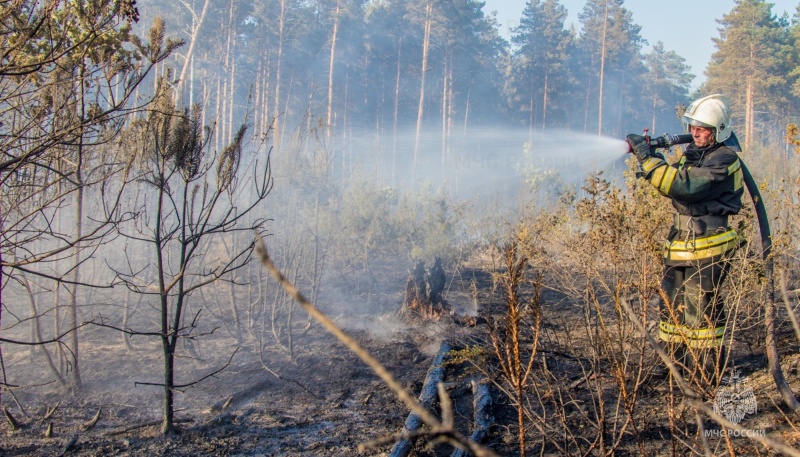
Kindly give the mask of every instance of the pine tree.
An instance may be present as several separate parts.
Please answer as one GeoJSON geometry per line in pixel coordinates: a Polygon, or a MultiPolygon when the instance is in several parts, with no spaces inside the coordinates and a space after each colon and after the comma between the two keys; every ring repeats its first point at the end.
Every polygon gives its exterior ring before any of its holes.
{"type": "MultiPolygon", "coordinates": [[[[0,206],[4,215],[0,220],[0,283],[5,285],[9,278],[36,276],[55,283],[56,295],[63,288],[68,295],[65,317],[58,308],[51,313],[57,334],[69,329],[69,343],[58,346],[64,370],[68,367],[70,388],[81,388],[79,339],[79,307],[84,299],[82,292],[102,281],[98,277],[87,279],[81,275],[81,268],[92,250],[104,242],[111,228],[119,222],[119,206],[112,197],[100,213],[87,217],[85,194],[97,188],[106,196],[119,193],[124,184],[117,184],[112,192],[107,186],[111,176],[124,175],[124,165],[131,157],[116,157],[105,147],[118,137],[126,120],[147,109],[148,98],[135,96],[150,71],[182,43],[165,39],[158,20],[149,34],[153,42],[147,45],[130,31],[140,17],[134,1],[74,1],[60,2],[19,1],[0,9],[1,41],[5,56],[0,64],[0,147],[4,151],[0,163],[0,206]],[[71,231],[62,232],[61,219],[72,221],[71,231]]],[[[64,379],[51,364],[54,373],[61,383],[64,379]]],[[[26,278],[14,280],[26,283],[26,278]]]]}
{"type": "Polygon", "coordinates": [[[585,105],[587,121],[591,116],[590,109],[595,108],[598,134],[602,134],[611,127],[612,134],[620,135],[624,129],[623,118],[632,119],[621,110],[626,109],[635,114],[640,112],[638,104],[640,99],[638,79],[643,71],[641,64],[641,47],[643,40],[640,35],[641,27],[633,23],[631,12],[623,7],[624,0],[588,0],[579,18],[583,26],[579,42],[587,61],[582,62],[581,83],[585,90],[585,105]],[[617,108],[615,115],[604,118],[604,110],[608,106],[617,108]]]}
{"type": "Polygon", "coordinates": [[[717,49],[706,71],[707,80],[702,89],[702,93],[723,93],[732,99],[734,124],[743,126],[743,131],[738,131],[744,139],[745,150],[751,150],[755,143],[757,123],[767,121],[760,114],[776,115],[776,91],[788,85],[784,64],[788,41],[788,28],[785,20],[779,20],[771,11],[773,5],[762,0],[738,0],[731,12],[723,16],[719,38],[713,39],[717,49]]]}
{"type": "Polygon", "coordinates": [[[648,71],[644,76],[644,91],[649,101],[652,121],[650,128],[655,135],[659,131],[656,126],[663,125],[667,128],[671,128],[675,124],[673,107],[677,104],[687,101],[690,82],[695,76],[689,73],[689,69],[683,58],[673,51],[666,51],[662,42],[657,42],[645,57],[645,65],[648,71]]]}
{"type": "Polygon", "coordinates": [[[515,77],[516,92],[519,104],[526,106],[530,114],[528,122],[531,128],[535,122],[543,128],[547,126],[548,109],[552,102],[551,96],[559,93],[559,86],[563,86],[568,77],[567,72],[567,51],[572,43],[572,37],[564,26],[568,11],[556,0],[530,0],[524,10],[519,26],[512,30],[511,43],[518,47],[514,54],[516,66],[515,77]]]}

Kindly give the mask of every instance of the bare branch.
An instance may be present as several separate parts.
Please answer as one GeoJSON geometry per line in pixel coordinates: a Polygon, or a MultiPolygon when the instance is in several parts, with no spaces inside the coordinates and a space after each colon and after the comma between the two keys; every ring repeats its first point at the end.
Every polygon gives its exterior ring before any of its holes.
{"type": "MultiPolygon", "coordinates": [[[[231,355],[227,363],[218,369],[196,380],[189,383],[183,384],[176,384],[172,386],[172,389],[179,391],[183,391],[200,383],[207,379],[215,376],[223,371],[229,367],[231,363],[239,348],[237,348],[231,355]]],[[[165,387],[164,383],[136,382],[133,384],[136,386],[154,386],[165,387]]]]}
{"type": "Polygon", "coordinates": [[[29,346],[38,346],[48,344],[57,343],[61,343],[61,339],[65,336],[73,332],[82,327],[90,324],[94,324],[94,321],[89,321],[81,324],[76,327],[66,331],[51,339],[36,342],[32,342],[16,340],[5,338],[0,337],[0,342],[18,345],[29,346]]]}

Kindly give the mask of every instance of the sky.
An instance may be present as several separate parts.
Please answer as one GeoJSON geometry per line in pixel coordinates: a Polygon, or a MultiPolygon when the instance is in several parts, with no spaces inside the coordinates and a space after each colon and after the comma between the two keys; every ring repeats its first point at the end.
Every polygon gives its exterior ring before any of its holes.
{"type": "MultiPolygon", "coordinates": [[[[666,51],[674,51],[685,59],[695,77],[692,83],[692,89],[699,87],[705,80],[703,73],[715,50],[712,38],[719,37],[719,25],[716,21],[732,10],[735,4],[734,0],[669,0],[665,1],[643,0],[624,0],[624,7],[631,11],[633,21],[641,27],[640,35],[652,45],[661,40],[666,51]]],[[[496,11],[501,33],[504,37],[509,38],[509,28],[517,25],[528,0],[485,0],[484,13],[496,11]]],[[[564,27],[569,28],[572,23],[580,30],[578,15],[583,9],[586,0],[559,0],[569,13],[564,27]]],[[[773,14],[780,16],[786,11],[792,18],[800,0],[773,0],[773,14]]],[[[649,46],[645,46],[644,52],[649,52],[649,46]]]]}

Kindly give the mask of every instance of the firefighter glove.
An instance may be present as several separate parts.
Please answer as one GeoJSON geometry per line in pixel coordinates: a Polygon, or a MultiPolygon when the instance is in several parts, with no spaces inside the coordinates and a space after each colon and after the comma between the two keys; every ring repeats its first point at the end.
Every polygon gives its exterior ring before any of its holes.
{"type": "Polygon", "coordinates": [[[629,144],[631,148],[631,152],[636,156],[639,162],[643,162],[652,155],[651,151],[650,146],[644,136],[635,134],[627,134],[626,139],[629,144]]]}

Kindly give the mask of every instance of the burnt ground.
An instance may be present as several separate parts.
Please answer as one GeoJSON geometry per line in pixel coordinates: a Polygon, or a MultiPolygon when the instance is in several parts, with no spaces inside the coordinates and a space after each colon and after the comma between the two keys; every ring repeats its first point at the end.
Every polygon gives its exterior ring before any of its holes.
{"type": "MultiPolygon", "coordinates": [[[[315,325],[297,345],[295,361],[288,360],[286,351],[277,350],[260,356],[244,349],[237,353],[233,365],[218,375],[179,395],[176,404],[179,433],[169,438],[160,437],[157,425],[140,427],[159,419],[159,388],[134,385],[131,379],[96,384],[86,380],[82,391],[73,397],[53,392],[36,397],[19,392],[14,395],[26,412],[9,406],[9,410],[23,426],[14,431],[5,420],[2,424],[2,456],[60,455],[73,437],[78,436],[67,455],[121,455],[140,456],[163,455],[259,455],[282,456],[309,455],[360,455],[356,449],[359,443],[399,431],[409,412],[371,370],[337,341],[315,325]],[[90,431],[82,428],[102,406],[101,419],[90,431]],[[47,410],[58,404],[58,408],[49,420],[41,421],[47,410]],[[53,425],[53,436],[45,439],[44,434],[51,421],[53,425]]],[[[437,322],[434,329],[404,329],[401,337],[387,336],[375,337],[362,329],[349,332],[412,391],[419,390],[434,353],[438,350],[439,332],[446,332],[451,325],[437,322]]],[[[158,363],[158,348],[152,345],[148,348],[136,348],[125,362],[110,360],[121,374],[143,370],[142,363],[158,363]]],[[[471,396],[468,384],[450,376],[451,391],[456,398],[471,396]]],[[[121,350],[121,347],[105,347],[103,351],[121,350]]],[[[5,405],[15,403],[6,393],[5,405]]]]}
{"type": "MultiPolygon", "coordinates": [[[[133,456],[337,456],[388,455],[391,445],[358,453],[358,444],[399,432],[409,411],[362,362],[316,324],[296,336],[293,359],[285,349],[267,343],[260,352],[251,346],[241,347],[226,370],[177,395],[176,410],[179,432],[163,438],[158,429],[161,395],[158,388],[134,383],[157,380],[161,360],[157,343],[134,341],[133,349],[126,349],[119,337],[97,329],[84,348],[84,388],[73,396],[52,385],[37,386],[34,378],[25,379],[26,387],[3,393],[3,404],[22,426],[15,431],[6,420],[0,426],[0,456],[112,455],[133,456]],[[86,430],[85,425],[99,409],[103,409],[96,425],[86,430]],[[41,420],[54,405],[57,409],[48,420],[41,420]],[[51,437],[43,436],[49,424],[54,428],[51,437]]],[[[581,311],[551,292],[543,297],[543,329],[529,401],[539,416],[528,423],[528,455],[598,455],[596,424],[592,423],[598,392],[603,392],[609,419],[619,396],[611,370],[587,373],[586,325],[581,311]],[[544,436],[559,431],[563,437],[544,436]]],[[[408,322],[395,312],[402,300],[396,294],[375,300],[375,312],[330,314],[410,390],[416,394],[442,339],[460,347],[488,343],[486,320],[471,328],[447,317],[437,322],[408,322]]],[[[621,434],[613,455],[691,455],[688,448],[697,448],[697,430],[692,411],[681,407],[679,395],[671,396],[668,381],[653,380],[638,388],[632,424],[621,434]],[[669,412],[684,436],[671,430],[669,412]]],[[[741,425],[796,447],[800,441],[800,431],[790,424],[767,370],[762,347],[737,347],[737,358],[748,386],[753,388],[759,411],[744,418],[741,425]]],[[[506,395],[493,387],[495,424],[485,445],[502,455],[518,455],[516,412],[506,395]]],[[[469,381],[476,375],[469,362],[448,364],[445,382],[454,401],[456,426],[468,436],[472,419],[472,396],[469,381]]],[[[182,366],[191,368],[184,376],[208,373],[222,365],[233,352],[235,342],[221,336],[201,339],[194,351],[207,357],[181,359],[182,366]]],[[[795,391],[799,391],[797,344],[788,330],[782,333],[786,375],[795,391]]],[[[488,276],[481,277],[478,294],[480,310],[490,315],[502,313],[502,305],[493,291],[488,276]]],[[[22,373],[40,357],[35,353],[4,353],[5,366],[22,373]]],[[[737,455],[772,455],[771,451],[743,437],[732,437],[731,444],[737,455]]],[[[453,449],[449,445],[418,442],[412,456],[449,456],[453,449]]],[[[458,310],[469,307],[470,293],[452,288],[447,298],[458,310]]],[[[728,446],[724,439],[711,437],[709,445],[713,454],[725,454],[728,446]]],[[[495,375],[498,371],[490,359],[475,358],[495,375]]],[[[625,418],[624,412],[612,416],[625,418]]]]}

